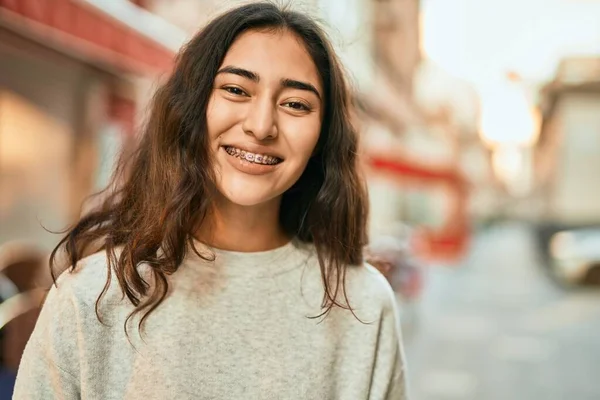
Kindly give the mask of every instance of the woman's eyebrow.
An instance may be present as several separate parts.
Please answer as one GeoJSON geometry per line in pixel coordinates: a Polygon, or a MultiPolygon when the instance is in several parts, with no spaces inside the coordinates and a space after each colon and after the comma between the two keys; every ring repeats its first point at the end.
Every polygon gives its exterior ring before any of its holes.
{"type": "Polygon", "coordinates": [[[321,96],[315,86],[309,83],[296,80],[292,79],[285,78],[281,80],[281,85],[286,88],[290,88],[308,91],[312,92],[321,100],[321,96]]]}
{"type": "MultiPolygon", "coordinates": [[[[288,78],[283,78],[280,82],[282,87],[302,90],[309,91],[313,93],[321,100],[321,95],[314,85],[310,84],[310,83],[288,78]]],[[[227,73],[234,74],[248,79],[253,81],[257,83],[260,81],[260,77],[258,73],[242,68],[230,65],[228,65],[220,69],[216,74],[227,73]]]]}
{"type": "Polygon", "coordinates": [[[222,68],[217,72],[217,75],[223,73],[229,73],[237,75],[251,80],[258,83],[260,80],[260,78],[258,74],[254,72],[241,68],[233,66],[226,66],[222,68]]]}

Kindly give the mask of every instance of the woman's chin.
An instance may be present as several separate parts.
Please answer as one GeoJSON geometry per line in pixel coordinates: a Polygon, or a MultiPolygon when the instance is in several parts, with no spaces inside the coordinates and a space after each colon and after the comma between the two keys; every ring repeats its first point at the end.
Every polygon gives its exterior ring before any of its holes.
{"type": "Polygon", "coordinates": [[[237,191],[223,191],[222,193],[227,201],[231,204],[246,207],[250,207],[257,206],[275,201],[276,196],[254,192],[255,193],[250,192],[235,190],[237,191]]]}

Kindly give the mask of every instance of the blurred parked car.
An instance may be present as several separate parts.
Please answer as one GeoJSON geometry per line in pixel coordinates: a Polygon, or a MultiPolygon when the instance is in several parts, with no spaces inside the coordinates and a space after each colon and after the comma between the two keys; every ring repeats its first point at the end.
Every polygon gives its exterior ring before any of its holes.
{"type": "Polygon", "coordinates": [[[549,250],[550,262],[553,273],[561,280],[569,284],[593,284],[600,285],[600,228],[584,228],[580,229],[564,230],[554,234],[550,239],[549,250]]]}

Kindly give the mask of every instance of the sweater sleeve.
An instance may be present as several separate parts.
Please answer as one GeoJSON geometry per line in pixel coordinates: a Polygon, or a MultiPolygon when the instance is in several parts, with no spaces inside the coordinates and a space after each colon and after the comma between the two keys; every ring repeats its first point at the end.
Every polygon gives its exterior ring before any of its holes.
{"type": "Polygon", "coordinates": [[[58,288],[53,285],[47,297],[33,332],[26,346],[19,368],[13,396],[14,400],[59,399],[80,399],[79,382],[79,362],[77,341],[78,333],[78,308],[68,286],[59,284],[58,288]]]}
{"type": "Polygon", "coordinates": [[[380,326],[375,358],[375,365],[373,373],[372,386],[370,391],[369,400],[408,400],[408,395],[405,368],[405,359],[398,314],[395,297],[388,284],[387,289],[380,322],[380,326]]]}

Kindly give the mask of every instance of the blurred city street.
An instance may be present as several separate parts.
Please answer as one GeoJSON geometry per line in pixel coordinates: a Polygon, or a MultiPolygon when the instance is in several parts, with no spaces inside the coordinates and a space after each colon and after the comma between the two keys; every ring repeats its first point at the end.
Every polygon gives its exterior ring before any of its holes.
{"type": "Polygon", "coordinates": [[[586,290],[569,291],[556,285],[547,275],[536,256],[533,238],[525,225],[505,224],[488,230],[475,238],[470,256],[460,267],[433,268],[429,273],[427,288],[424,294],[417,335],[406,337],[409,374],[414,398],[418,400],[456,399],[515,400],[528,399],[561,400],[565,399],[582,400],[600,399],[600,383],[597,378],[600,365],[600,291],[586,290]]]}
{"type": "MultiPolygon", "coordinates": [[[[600,398],[600,168],[600,0],[274,0],[321,22],[344,69],[353,106],[350,120],[360,134],[359,160],[369,193],[368,261],[382,270],[399,297],[412,400],[583,400],[600,398]]],[[[3,370],[13,379],[39,311],[38,292],[49,287],[48,255],[61,237],[57,234],[97,206],[102,197],[88,198],[102,189],[116,190],[122,182],[110,180],[120,156],[127,160],[143,138],[156,115],[152,108],[156,89],[167,83],[176,67],[179,51],[216,16],[249,0],[0,0],[0,395],[12,392],[12,381],[2,383],[3,370]]],[[[273,116],[283,110],[272,106],[273,116]]]]}

